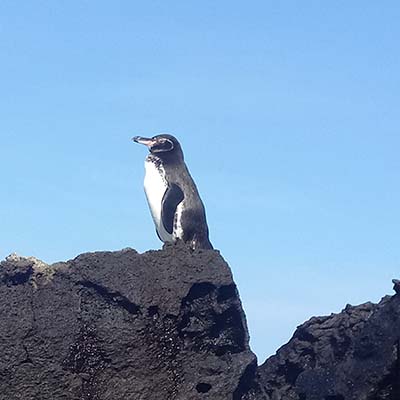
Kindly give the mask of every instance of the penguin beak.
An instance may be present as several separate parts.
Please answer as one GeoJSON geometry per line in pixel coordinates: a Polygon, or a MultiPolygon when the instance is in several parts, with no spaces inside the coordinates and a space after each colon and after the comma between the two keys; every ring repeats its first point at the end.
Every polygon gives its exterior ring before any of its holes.
{"type": "Polygon", "coordinates": [[[154,139],[150,138],[147,138],[139,136],[136,136],[132,138],[133,141],[140,144],[146,145],[147,147],[151,147],[154,143],[154,139]]]}

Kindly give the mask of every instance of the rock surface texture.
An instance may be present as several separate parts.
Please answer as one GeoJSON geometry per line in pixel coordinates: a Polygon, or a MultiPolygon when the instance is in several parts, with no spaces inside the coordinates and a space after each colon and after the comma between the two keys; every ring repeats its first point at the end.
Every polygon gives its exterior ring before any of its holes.
{"type": "Polygon", "coordinates": [[[192,251],[183,245],[170,245],[159,251],[151,251],[141,255],[131,249],[114,252],[85,253],[73,260],[48,266],[33,258],[10,257],[1,263],[0,274],[0,398],[6,400],[68,400],[131,400],[251,399],[256,369],[256,358],[249,348],[246,322],[237,291],[228,266],[216,251],[192,251]]]}
{"type": "Polygon", "coordinates": [[[340,313],[325,317],[314,317],[299,327],[290,341],[279,350],[276,355],[268,359],[258,370],[260,384],[272,400],[400,400],[400,301],[399,294],[384,297],[379,304],[366,303],[358,306],[348,306],[340,313]]]}
{"type": "Polygon", "coordinates": [[[0,400],[263,400],[400,400],[400,281],[394,281],[397,295],[384,297],[379,304],[368,303],[358,306],[348,306],[340,313],[325,317],[314,317],[299,327],[291,340],[257,369],[256,358],[249,348],[245,317],[229,268],[217,251],[202,250],[192,251],[184,244],[166,245],[163,250],[139,254],[131,249],[114,252],[100,252],[83,254],[70,261],[49,266],[34,258],[8,257],[0,266],[0,400]]]}

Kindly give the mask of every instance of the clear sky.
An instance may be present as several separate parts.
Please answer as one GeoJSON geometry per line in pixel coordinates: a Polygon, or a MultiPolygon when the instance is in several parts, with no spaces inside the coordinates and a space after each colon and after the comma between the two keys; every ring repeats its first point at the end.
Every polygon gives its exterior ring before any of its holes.
{"type": "Polygon", "coordinates": [[[347,303],[358,304],[391,293],[391,278],[400,277],[399,155],[400,145],[400,4],[396,1],[247,1],[17,1],[0,1],[0,130],[2,151],[0,158],[0,259],[12,252],[39,257],[48,262],[73,258],[81,252],[132,247],[139,251],[160,248],[143,193],[143,161],[147,150],[129,140],[134,135],[148,136],[167,131],[180,138],[189,167],[205,202],[212,241],[232,267],[247,315],[252,347],[261,362],[290,338],[296,326],[312,316],[339,312],[347,303]]]}

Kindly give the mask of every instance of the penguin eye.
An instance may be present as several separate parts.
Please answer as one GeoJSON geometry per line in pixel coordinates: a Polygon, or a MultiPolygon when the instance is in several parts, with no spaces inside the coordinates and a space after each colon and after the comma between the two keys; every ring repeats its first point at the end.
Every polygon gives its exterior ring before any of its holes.
{"type": "Polygon", "coordinates": [[[165,138],[161,138],[156,141],[156,142],[151,148],[151,152],[156,153],[163,152],[167,152],[173,150],[174,146],[173,142],[170,140],[165,138]]]}

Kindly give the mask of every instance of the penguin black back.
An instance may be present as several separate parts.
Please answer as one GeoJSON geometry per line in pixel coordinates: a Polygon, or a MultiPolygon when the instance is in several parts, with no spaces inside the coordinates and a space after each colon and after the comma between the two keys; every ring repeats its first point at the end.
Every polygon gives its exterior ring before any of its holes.
{"type": "Polygon", "coordinates": [[[145,161],[146,172],[144,185],[147,199],[159,238],[165,242],[173,242],[180,240],[189,243],[193,249],[198,248],[209,249],[213,248],[210,242],[204,206],[194,182],[185,163],[182,149],[179,142],[173,135],[161,134],[151,138],[137,137],[132,138],[135,142],[146,145],[150,152],[145,161]]]}

